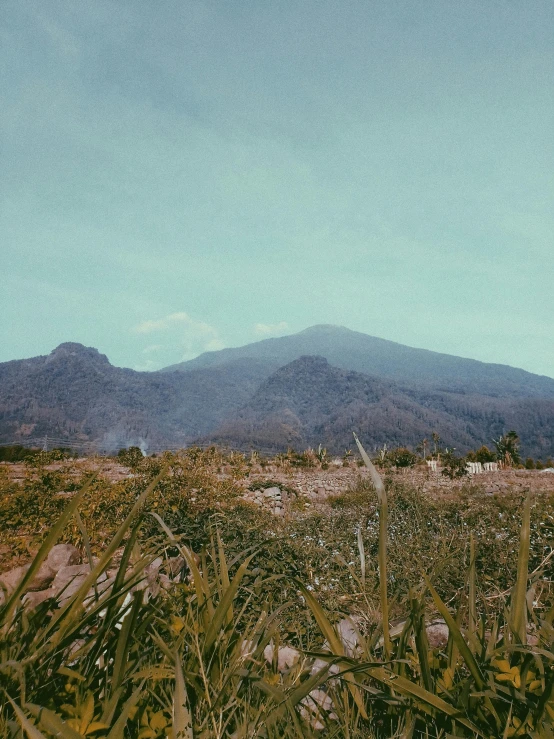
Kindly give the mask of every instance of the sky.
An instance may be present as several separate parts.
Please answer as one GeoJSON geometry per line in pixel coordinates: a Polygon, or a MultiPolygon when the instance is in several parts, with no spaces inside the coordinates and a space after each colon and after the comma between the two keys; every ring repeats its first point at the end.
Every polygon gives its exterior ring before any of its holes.
{"type": "Polygon", "coordinates": [[[115,365],[150,371],[212,350],[296,332],[315,324],[335,324],[413,346],[554,375],[554,2],[550,0],[270,0],[93,0],[2,0],[0,7],[0,286],[0,362],[48,353],[65,340],[97,347],[115,365]]]}

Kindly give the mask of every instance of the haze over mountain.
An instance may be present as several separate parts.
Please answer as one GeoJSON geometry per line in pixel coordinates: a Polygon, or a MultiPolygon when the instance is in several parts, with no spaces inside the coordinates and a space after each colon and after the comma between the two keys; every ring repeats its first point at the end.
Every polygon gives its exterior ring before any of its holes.
{"type": "Polygon", "coordinates": [[[238,359],[254,359],[265,362],[269,370],[278,368],[304,355],[315,355],[324,357],[334,366],[355,371],[389,378],[400,382],[424,384],[454,392],[474,392],[496,396],[535,397],[554,397],[554,379],[504,365],[487,363],[407,346],[334,325],[317,325],[293,335],[262,340],[245,346],[204,353],[195,359],[171,366],[162,371],[190,371],[194,369],[221,366],[238,359]]]}
{"type": "Polygon", "coordinates": [[[381,445],[415,447],[434,430],[439,433],[445,445],[464,452],[496,438],[510,428],[520,429],[526,451],[531,448],[537,457],[554,450],[554,401],[531,398],[498,398],[476,394],[403,387],[389,380],[333,367],[323,357],[304,356],[280,368],[263,383],[248,403],[211,434],[209,439],[222,443],[280,448],[288,444],[300,449],[321,444],[335,451],[352,447],[352,429],[360,434],[370,449],[381,445]]]}
{"type": "Polygon", "coordinates": [[[436,431],[446,444],[462,452],[487,442],[513,427],[521,434],[523,453],[545,458],[554,454],[554,379],[532,374],[519,369],[415,349],[334,326],[317,326],[292,336],[265,340],[243,347],[204,354],[194,360],[151,373],[115,367],[95,349],[72,343],[62,344],[49,355],[0,364],[0,442],[24,441],[46,435],[97,442],[101,448],[113,450],[133,443],[155,448],[213,441],[241,448],[256,447],[278,451],[292,445],[300,448],[321,443],[337,453],[350,446],[353,429],[370,445],[414,446],[436,431]]]}

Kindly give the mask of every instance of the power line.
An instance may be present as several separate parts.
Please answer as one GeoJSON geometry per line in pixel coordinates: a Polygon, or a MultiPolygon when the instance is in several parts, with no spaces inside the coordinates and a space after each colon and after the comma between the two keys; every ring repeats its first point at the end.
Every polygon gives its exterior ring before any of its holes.
{"type": "MultiPolygon", "coordinates": [[[[56,448],[64,448],[91,454],[107,454],[116,451],[113,444],[109,444],[99,440],[84,440],[75,437],[71,438],[48,435],[41,437],[29,437],[0,442],[0,447],[16,446],[46,450],[56,448]]],[[[249,453],[256,452],[272,456],[286,450],[266,447],[258,447],[210,443],[211,442],[199,442],[194,444],[172,445],[148,445],[146,448],[148,455],[166,452],[177,452],[192,448],[200,448],[205,450],[215,446],[225,452],[249,453]]],[[[116,449],[127,447],[123,446],[116,449]]]]}

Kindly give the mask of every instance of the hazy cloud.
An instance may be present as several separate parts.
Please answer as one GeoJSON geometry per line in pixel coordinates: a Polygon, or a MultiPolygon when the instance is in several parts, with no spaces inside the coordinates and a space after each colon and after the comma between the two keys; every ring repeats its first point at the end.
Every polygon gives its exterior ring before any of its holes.
{"type": "Polygon", "coordinates": [[[189,317],[187,313],[183,312],[177,312],[168,315],[163,318],[155,320],[146,320],[136,325],[133,329],[136,333],[151,333],[165,330],[176,324],[195,324],[210,327],[206,324],[200,324],[189,317]]]}
{"type": "Polygon", "coordinates": [[[273,324],[256,323],[254,328],[255,333],[262,336],[270,336],[280,334],[286,332],[289,328],[288,322],[282,321],[277,323],[273,324]]]}
{"type": "Polygon", "coordinates": [[[186,360],[206,351],[216,351],[225,347],[224,343],[221,339],[216,328],[205,322],[194,319],[185,312],[175,312],[159,319],[147,319],[132,327],[133,332],[139,334],[165,334],[166,338],[164,344],[151,344],[142,350],[143,354],[155,353],[168,348],[168,343],[173,348],[179,349],[181,356],[181,360],[186,360]]]}
{"type": "Polygon", "coordinates": [[[156,362],[150,359],[148,359],[141,363],[135,364],[133,367],[134,370],[140,372],[154,371],[160,369],[159,363],[156,362]]]}

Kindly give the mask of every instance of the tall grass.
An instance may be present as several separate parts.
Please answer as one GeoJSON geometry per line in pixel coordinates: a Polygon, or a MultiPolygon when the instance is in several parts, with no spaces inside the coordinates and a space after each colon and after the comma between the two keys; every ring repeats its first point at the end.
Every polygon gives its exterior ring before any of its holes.
{"type": "MultiPolygon", "coordinates": [[[[185,537],[171,529],[160,515],[144,510],[150,495],[167,481],[164,469],[144,487],[98,560],[92,559],[92,544],[86,545],[93,567],[79,590],[60,607],[48,600],[31,611],[21,604],[27,586],[52,547],[78,513],[86,488],[71,500],[46,537],[25,578],[0,609],[0,738],[102,737],[112,739],[171,737],[184,739],[330,737],[366,738],[413,737],[554,737],[554,612],[539,614],[533,606],[533,587],[542,572],[529,573],[531,499],[527,496],[522,516],[516,578],[505,611],[492,616],[483,609],[476,561],[479,549],[471,537],[465,590],[459,599],[444,603],[431,577],[423,576],[397,608],[404,618],[391,629],[387,540],[388,502],[384,483],[356,437],[376,492],[379,516],[378,562],[380,619],[358,635],[356,650],[347,648],[332,620],[306,582],[284,577],[282,581],[304,623],[315,622],[321,638],[308,644],[295,664],[279,671],[277,661],[288,603],[273,608],[263,599],[270,582],[256,579],[256,563],[264,554],[249,545],[229,561],[215,521],[198,561],[185,537]],[[188,578],[147,599],[141,587],[148,567],[158,556],[181,555],[187,564],[188,578]],[[431,617],[439,615],[448,631],[445,645],[431,647],[427,626],[431,617]],[[112,589],[94,588],[103,572],[113,574],[112,589]],[[269,663],[263,653],[271,644],[273,657],[269,663]],[[144,537],[154,524],[159,534],[144,537]],[[120,562],[113,573],[115,554],[120,562]]],[[[361,566],[360,587],[366,587],[368,556],[361,534],[357,540],[361,566]]],[[[85,543],[89,541],[84,522],[77,519],[85,543]]]]}

